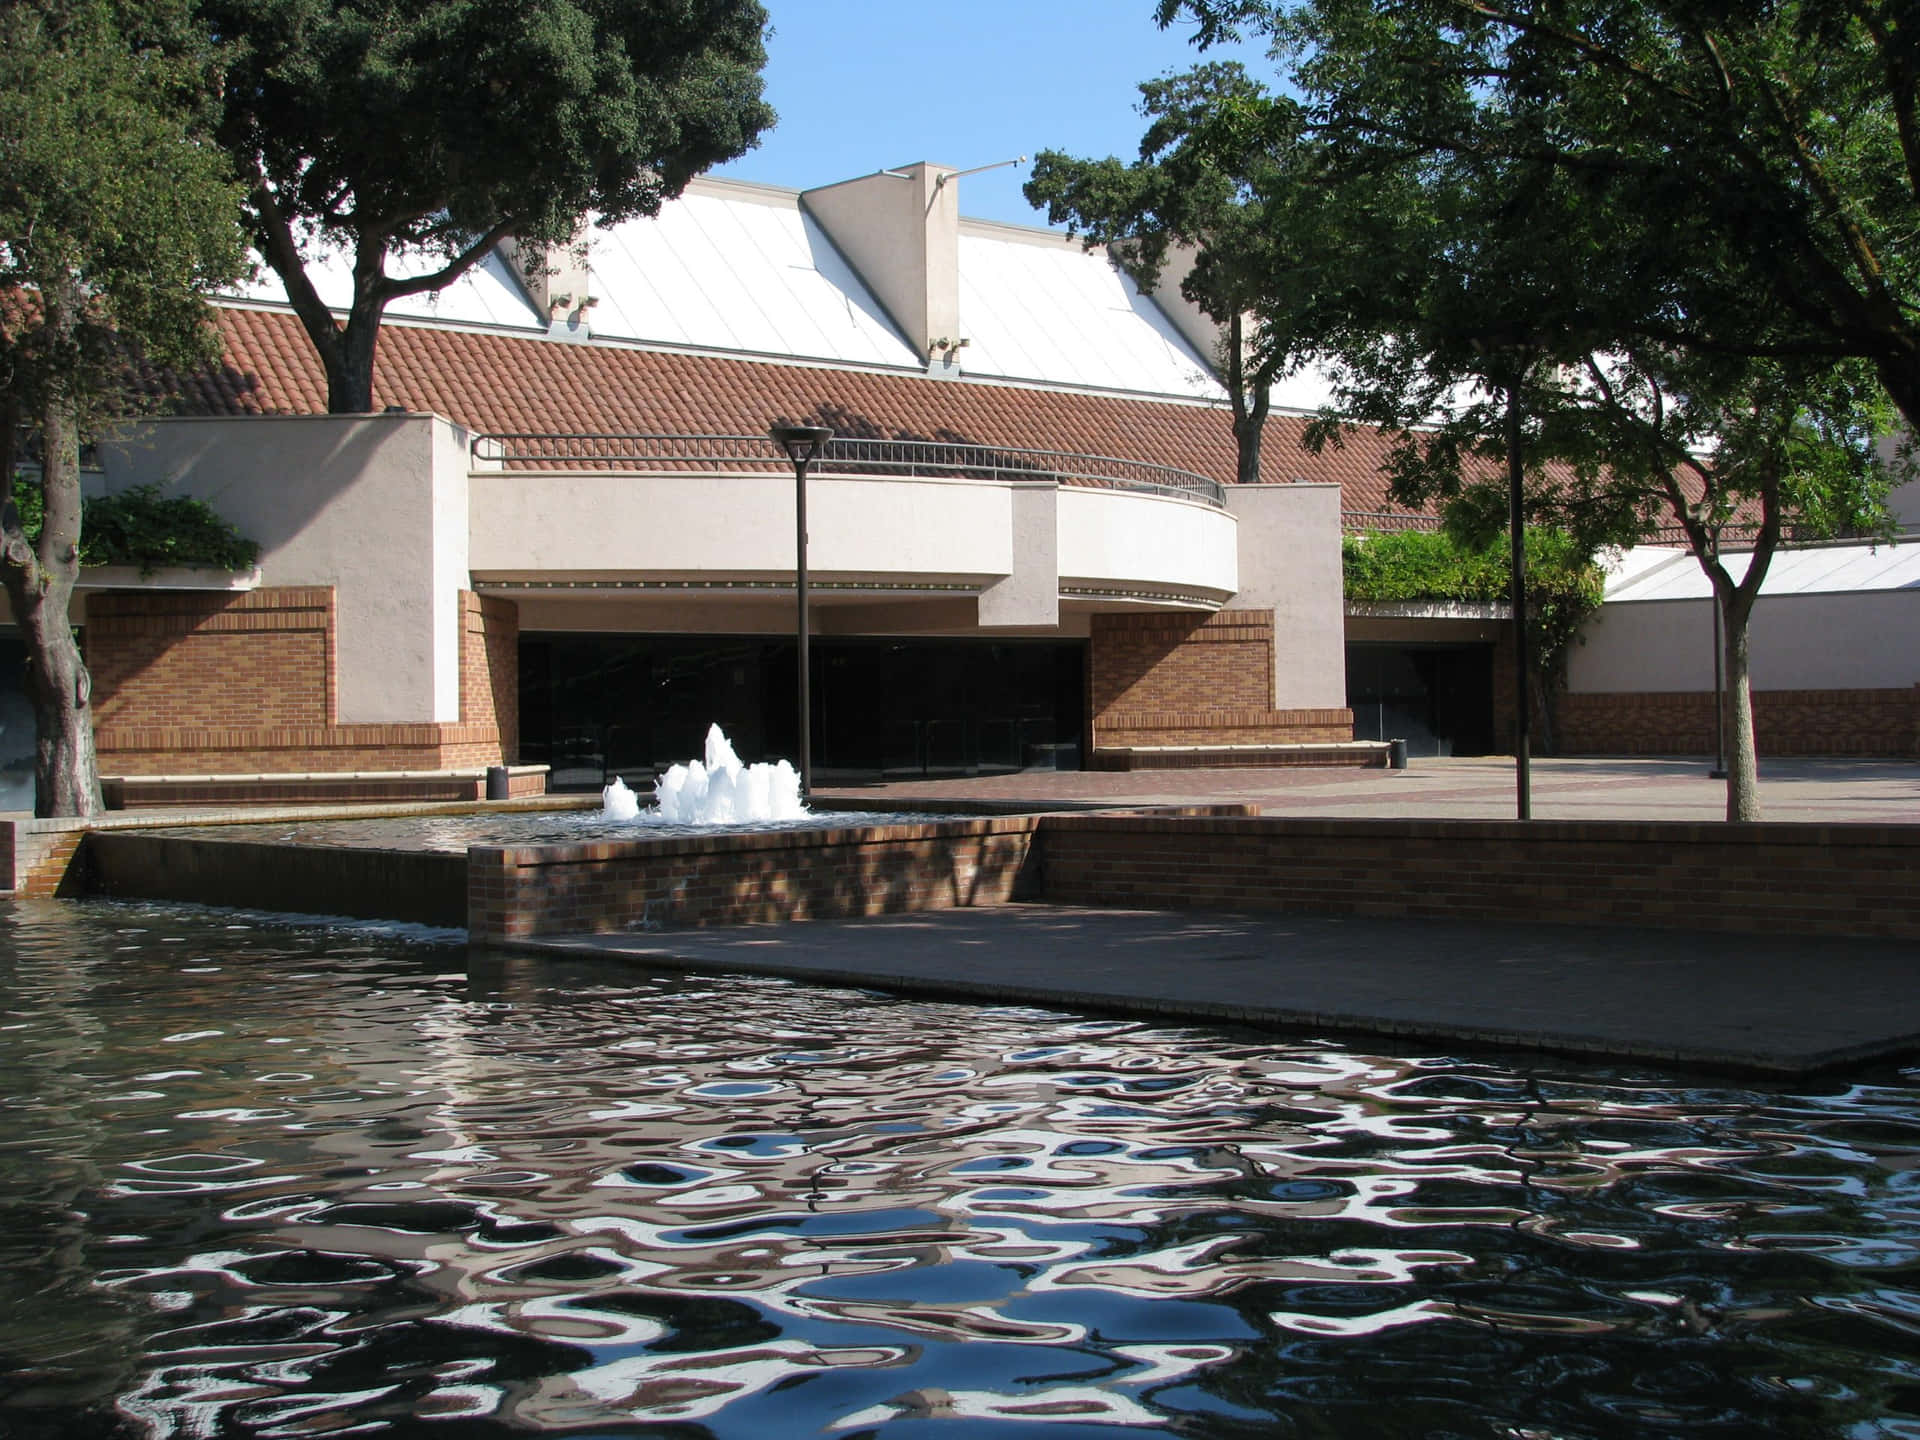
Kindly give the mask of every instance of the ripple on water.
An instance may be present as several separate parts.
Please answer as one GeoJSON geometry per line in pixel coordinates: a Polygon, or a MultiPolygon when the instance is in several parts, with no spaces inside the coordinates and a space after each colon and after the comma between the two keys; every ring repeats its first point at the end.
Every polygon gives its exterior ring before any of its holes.
{"type": "Polygon", "coordinates": [[[22,905],[1,917],[0,1198],[0,1425],[166,1436],[305,1436],[332,1433],[713,1435],[920,1433],[932,1419],[1031,1434],[1602,1436],[1919,1433],[1920,1095],[1908,1076],[1785,1091],[1535,1060],[1391,1053],[1018,1008],[925,1004],[762,980],[708,979],[515,961],[486,963],[472,983],[444,938],[376,927],[298,927],[167,907],[22,905]]]}
{"type": "Polygon", "coordinates": [[[455,815],[407,815],[341,820],[285,821],[203,827],[174,827],[167,833],[217,840],[290,843],[321,846],[463,853],[471,845],[569,844],[734,833],[785,832],[964,819],[969,817],[931,812],[867,812],[820,810],[799,818],[723,825],[669,823],[646,811],[635,820],[614,820],[597,809],[582,810],[516,811],[455,815]]]}

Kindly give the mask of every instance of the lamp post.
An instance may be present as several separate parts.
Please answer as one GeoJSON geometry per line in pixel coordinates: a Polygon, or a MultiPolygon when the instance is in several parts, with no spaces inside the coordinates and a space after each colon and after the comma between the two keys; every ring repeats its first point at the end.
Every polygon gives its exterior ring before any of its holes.
{"type": "Polygon", "coordinates": [[[1712,629],[1714,693],[1715,761],[1709,772],[1709,779],[1723,780],[1728,778],[1725,755],[1725,708],[1721,601],[1718,586],[1710,583],[1710,603],[1712,611],[1712,629]]]}
{"type": "Polygon", "coordinates": [[[1516,669],[1515,753],[1516,761],[1516,819],[1531,820],[1531,779],[1529,683],[1530,661],[1527,627],[1523,442],[1522,418],[1516,382],[1506,386],[1506,434],[1509,477],[1510,596],[1516,669]]]}
{"type": "Polygon", "coordinates": [[[809,614],[806,508],[806,478],[809,465],[820,455],[834,434],[830,427],[774,425],[769,432],[786,453],[794,466],[796,482],[796,570],[798,682],[798,765],[801,803],[807,803],[811,790],[809,614]]]}

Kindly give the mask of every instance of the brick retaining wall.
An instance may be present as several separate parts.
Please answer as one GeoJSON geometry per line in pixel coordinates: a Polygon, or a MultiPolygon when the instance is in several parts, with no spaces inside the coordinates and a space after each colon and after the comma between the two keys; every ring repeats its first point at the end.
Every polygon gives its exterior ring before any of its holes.
{"type": "Polygon", "coordinates": [[[1154,817],[1046,816],[1040,838],[1045,900],[1056,903],[1163,908],[1275,909],[1347,914],[1920,939],[1920,826],[1270,819],[1168,821],[1154,817]]]}
{"type": "Polygon", "coordinates": [[[336,596],[331,587],[265,587],[239,594],[165,591],[105,592],[87,598],[86,657],[95,684],[96,748],[103,774],[140,776],[477,769],[511,762],[517,751],[517,608],[511,602],[460,592],[460,723],[338,723],[336,596]]]}
{"type": "Polygon", "coordinates": [[[1037,819],[1017,816],[939,822],[526,847],[471,847],[468,853],[468,929],[475,944],[547,934],[851,917],[1003,903],[1019,897],[1037,898],[1027,866],[1037,819]]]}
{"type": "Polygon", "coordinates": [[[501,763],[501,737],[492,724],[372,723],[366,724],[228,728],[102,727],[95,731],[101,773],[117,775],[226,775],[259,773],[413,771],[481,768],[501,763]]]}
{"type": "Polygon", "coordinates": [[[87,840],[87,884],[91,892],[115,897],[177,900],[296,913],[339,915],[458,928],[465,920],[466,858],[456,854],[247,841],[154,832],[104,829],[93,832],[87,840]]]}
{"type": "MultiPolygon", "coordinates": [[[[1157,909],[1286,910],[1317,913],[1920,940],[1920,825],[1338,820],[1053,814],[546,846],[473,847],[466,856],[427,857],[416,875],[409,855],[100,831],[86,845],[93,882],[110,893],[467,924],[475,943],[505,943],[540,935],[841,918],[1028,901],[1157,909]]],[[[13,863],[21,893],[52,893],[66,857],[21,852],[13,863]]],[[[16,822],[13,843],[38,842],[54,822],[16,822]]]]}
{"type": "MultiPolygon", "coordinates": [[[[1753,699],[1756,746],[1761,756],[1920,756],[1920,686],[1880,689],[1754,691],[1753,699]]],[[[1711,693],[1567,693],[1558,702],[1560,753],[1612,755],[1647,754],[1711,755],[1715,747],[1714,705],[1711,693]]]]}

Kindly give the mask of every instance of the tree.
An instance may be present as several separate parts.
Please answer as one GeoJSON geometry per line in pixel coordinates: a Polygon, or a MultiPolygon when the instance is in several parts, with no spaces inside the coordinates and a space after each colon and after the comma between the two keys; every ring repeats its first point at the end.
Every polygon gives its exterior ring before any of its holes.
{"type": "Polygon", "coordinates": [[[1190,266],[1180,282],[1182,294],[1225,331],[1214,360],[1229,396],[1237,454],[1237,483],[1259,484],[1261,443],[1272,387],[1296,361],[1284,337],[1247,322],[1259,279],[1282,270],[1284,257],[1272,253],[1282,228],[1264,221],[1261,196],[1279,191],[1274,176],[1261,185],[1258,172],[1272,168],[1271,151],[1260,134],[1244,149],[1226,143],[1235,115],[1266,96],[1238,63],[1222,62],[1141,84],[1141,112],[1151,118],[1135,162],[1077,159],[1056,151],[1040,151],[1023,192],[1029,203],[1046,210],[1050,222],[1085,234],[1087,245],[1106,244],[1145,289],[1154,286],[1172,254],[1190,266]]]}
{"type": "Polygon", "coordinates": [[[39,432],[41,524],[31,540],[11,499],[0,510],[0,575],[27,645],[29,691],[36,718],[36,814],[85,816],[101,810],[92,736],[90,680],[68,621],[80,560],[80,444],[104,415],[124,413],[129,351],[160,366],[206,365],[218,351],[201,294],[244,270],[244,248],[236,223],[238,191],[226,181],[225,155],[201,138],[202,105],[211,91],[207,55],[174,0],[13,0],[0,8],[0,304],[0,475],[14,476],[20,426],[33,421],[39,432]]]}
{"type": "Polygon", "coordinates": [[[374,355],[384,307],[395,297],[443,289],[508,237],[537,246],[566,243],[589,212],[605,224],[653,213],[704,168],[744,153],[774,118],[760,97],[766,18],[758,0],[537,0],[510,5],[481,0],[200,0],[212,29],[233,46],[219,133],[247,186],[246,217],[258,252],[280,277],[326,371],[330,412],[371,410],[374,355]],[[308,275],[309,258],[329,246],[351,255],[354,287],[343,323],[335,320],[308,275]],[[438,262],[431,272],[403,280],[388,273],[389,260],[407,252],[438,262]]]}
{"type": "MultiPolygon", "coordinates": [[[[1268,31],[1305,96],[1316,136],[1358,166],[1384,154],[1530,163],[1569,181],[1609,220],[1604,240],[1610,270],[1635,282],[1615,287],[1616,327],[1637,341],[1707,354],[1789,361],[1859,359],[1870,365],[1911,428],[1920,420],[1920,249],[1910,242],[1920,215],[1920,15],[1907,0],[1797,0],[1796,4],[1728,5],[1715,0],[1157,0],[1162,24],[1184,13],[1198,20],[1203,44],[1245,27],[1268,31]]],[[[1516,213],[1542,215],[1541,198],[1518,191],[1505,197],[1516,213]]]]}
{"type": "Polygon", "coordinates": [[[1491,472],[1504,460],[1516,508],[1599,543],[1625,543],[1676,523],[1711,580],[1724,617],[1730,739],[1729,819],[1759,816],[1746,658],[1751,607],[1783,532],[1882,528],[1887,477],[1873,449],[1896,404],[1912,419],[1920,407],[1915,270],[1907,244],[1920,192],[1920,139],[1913,126],[1912,26],[1889,6],[1718,7],[1701,0],[1549,0],[1308,0],[1295,6],[1246,0],[1162,0],[1162,21],[1183,10],[1201,17],[1203,41],[1248,21],[1269,29],[1305,100],[1269,122],[1278,144],[1304,127],[1331,156],[1345,185],[1382,179],[1398,213],[1371,233],[1392,262],[1368,262],[1389,280],[1372,302],[1310,337],[1341,365],[1339,411],[1309,437],[1323,444],[1344,422],[1384,425],[1398,436],[1389,471],[1401,504],[1447,503],[1482,523],[1502,508],[1491,472]],[[1752,533],[1751,560],[1737,581],[1720,556],[1723,534],[1745,522],[1752,533]]]}

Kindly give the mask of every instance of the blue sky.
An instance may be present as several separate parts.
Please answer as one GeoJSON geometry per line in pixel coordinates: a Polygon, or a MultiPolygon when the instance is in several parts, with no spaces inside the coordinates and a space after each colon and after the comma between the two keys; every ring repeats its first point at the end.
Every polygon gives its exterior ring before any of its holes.
{"type": "MultiPolygon", "coordinates": [[[[781,121],[750,154],[714,174],[804,189],[923,159],[964,170],[1051,148],[1078,155],[1134,157],[1145,122],[1136,109],[1140,81],[1197,64],[1202,56],[1188,42],[1189,27],[1158,30],[1151,0],[764,0],[773,24],[765,86],[781,121]]],[[[1035,226],[1046,222],[1019,194],[1028,166],[965,177],[959,184],[962,214],[1035,226]]],[[[1228,52],[1264,78],[1272,74],[1256,48],[1228,52]]]]}

